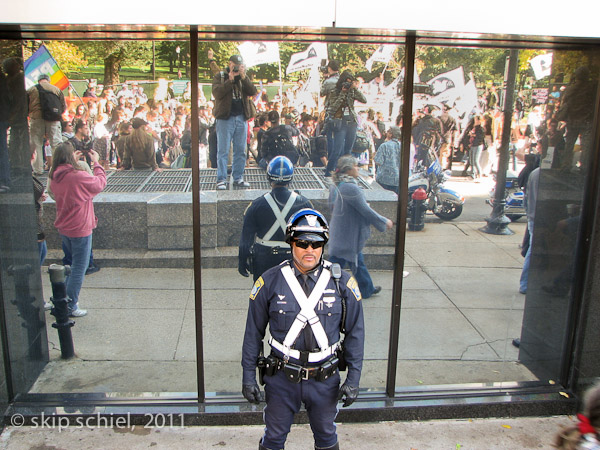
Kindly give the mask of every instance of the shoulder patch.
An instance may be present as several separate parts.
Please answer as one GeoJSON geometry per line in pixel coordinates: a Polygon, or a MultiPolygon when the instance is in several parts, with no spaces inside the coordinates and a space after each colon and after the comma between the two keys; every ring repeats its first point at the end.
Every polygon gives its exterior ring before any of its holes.
{"type": "Polygon", "coordinates": [[[355,297],[357,301],[360,301],[362,298],[357,282],[353,276],[351,276],[347,282],[347,286],[351,291],[355,297]]]}
{"type": "Polygon", "coordinates": [[[256,281],[251,291],[250,296],[250,300],[254,300],[258,294],[260,290],[264,285],[264,282],[261,276],[256,281]]]}

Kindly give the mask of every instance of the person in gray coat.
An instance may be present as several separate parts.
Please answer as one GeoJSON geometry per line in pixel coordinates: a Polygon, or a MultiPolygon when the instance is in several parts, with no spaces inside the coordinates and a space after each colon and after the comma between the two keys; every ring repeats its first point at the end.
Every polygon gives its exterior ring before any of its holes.
{"type": "Polygon", "coordinates": [[[363,191],[357,184],[358,172],[358,162],[353,156],[345,155],[338,160],[336,171],[333,175],[334,184],[330,187],[329,204],[331,212],[329,250],[329,260],[351,270],[356,279],[363,298],[368,298],[380,292],[382,286],[374,286],[364,260],[362,251],[370,234],[370,226],[372,225],[380,231],[392,228],[393,222],[374,211],[366,201],[363,191]]]}

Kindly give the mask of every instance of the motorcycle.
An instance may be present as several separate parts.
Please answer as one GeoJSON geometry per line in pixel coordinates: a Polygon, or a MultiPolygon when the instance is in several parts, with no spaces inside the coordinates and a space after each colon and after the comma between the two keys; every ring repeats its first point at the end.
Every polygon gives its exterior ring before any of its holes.
{"type": "MultiPolygon", "coordinates": [[[[526,215],[524,203],[524,193],[518,184],[518,176],[515,172],[508,170],[506,175],[505,194],[505,215],[513,222],[526,215]]],[[[495,192],[495,185],[490,192],[489,197],[485,202],[493,208],[494,206],[495,192]]],[[[496,179],[495,174],[493,179],[496,179]]]]}
{"type": "Polygon", "coordinates": [[[430,158],[431,163],[426,167],[420,161],[413,173],[409,178],[408,182],[409,200],[408,204],[409,212],[409,217],[414,204],[413,194],[417,189],[421,188],[425,190],[427,194],[426,204],[427,210],[431,211],[438,217],[444,220],[452,220],[460,216],[462,212],[465,199],[455,191],[444,187],[443,183],[449,179],[450,171],[444,172],[437,158],[430,158]]]}

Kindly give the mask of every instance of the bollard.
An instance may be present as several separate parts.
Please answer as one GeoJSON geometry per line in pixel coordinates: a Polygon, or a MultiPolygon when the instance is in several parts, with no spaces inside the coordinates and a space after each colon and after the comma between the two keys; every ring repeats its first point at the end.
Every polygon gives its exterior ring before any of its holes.
{"type": "Polygon", "coordinates": [[[425,213],[427,209],[425,203],[427,199],[427,192],[422,188],[417,188],[413,193],[411,202],[412,206],[410,210],[408,228],[411,231],[419,231],[423,230],[424,226],[424,219],[425,213]]]}
{"type": "Polygon", "coordinates": [[[54,306],[52,307],[51,314],[56,318],[56,322],[51,325],[58,331],[62,359],[68,359],[74,357],[74,347],[71,329],[74,326],[75,322],[69,318],[69,311],[68,304],[70,300],[67,296],[66,291],[66,276],[70,271],[70,267],[56,264],[51,264],[48,270],[52,287],[52,291],[53,295],[50,299],[54,306]]]}

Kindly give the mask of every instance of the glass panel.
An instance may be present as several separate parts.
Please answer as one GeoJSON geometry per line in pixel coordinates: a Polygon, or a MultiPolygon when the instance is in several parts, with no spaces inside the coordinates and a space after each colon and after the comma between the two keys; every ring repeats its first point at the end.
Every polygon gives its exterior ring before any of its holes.
{"type": "Polygon", "coordinates": [[[35,184],[35,199],[39,200],[41,193],[38,183],[32,180],[30,164],[31,155],[27,122],[27,95],[24,88],[22,55],[20,42],[1,40],[0,45],[0,59],[2,66],[0,73],[0,292],[3,338],[9,337],[3,349],[3,367],[10,376],[2,379],[7,383],[2,386],[1,401],[6,401],[7,397],[27,392],[48,360],[48,344],[46,338],[46,325],[43,320],[43,299],[40,278],[40,253],[43,249],[42,242],[38,243],[39,232],[34,195],[35,184]]]}
{"type": "MultiPolygon", "coordinates": [[[[278,154],[286,154],[295,160],[293,180],[288,186],[305,197],[316,209],[324,214],[332,227],[330,241],[325,250],[325,259],[342,258],[353,262],[361,249],[374,286],[381,286],[382,291],[363,302],[366,329],[364,369],[361,386],[381,390],[385,387],[395,238],[394,229],[385,231],[386,218],[396,219],[397,195],[375,183],[375,151],[386,138],[385,132],[394,122],[399,112],[398,91],[402,77],[403,47],[396,45],[382,47],[378,45],[296,42],[200,42],[199,69],[209,109],[212,105],[218,121],[229,116],[223,110],[224,102],[211,100],[211,70],[217,86],[229,79],[229,68],[233,71],[237,62],[229,62],[232,55],[239,54],[243,56],[256,93],[251,95],[259,112],[251,126],[250,153],[244,172],[244,178],[251,186],[242,191],[230,182],[237,177],[235,163],[225,189],[215,191],[216,169],[207,169],[207,186],[201,194],[204,327],[206,382],[206,392],[239,392],[243,340],[252,281],[262,273],[261,264],[269,266],[289,257],[289,246],[283,242],[278,249],[255,242],[258,237],[275,243],[285,240],[282,231],[267,239],[265,235],[275,221],[272,211],[262,196],[271,189],[265,172],[266,162],[278,154]],[[328,204],[330,189],[341,192],[335,179],[326,177],[326,162],[331,161],[330,172],[335,170],[334,132],[340,154],[353,151],[359,160],[359,179],[348,176],[346,182],[357,182],[361,195],[379,215],[369,215],[366,211],[349,214],[344,210],[336,218],[328,204]],[[350,71],[357,81],[349,91],[357,93],[351,104],[353,112],[339,107],[340,128],[333,129],[333,119],[325,121],[326,97],[319,94],[326,82],[338,96],[343,86],[336,87],[334,72],[350,71]],[[287,129],[296,148],[287,152],[271,142],[269,135],[285,133],[287,129]],[[251,277],[243,278],[236,270],[240,240],[242,244],[241,270],[254,267],[251,277]],[[253,242],[255,258],[248,264],[246,255],[253,242]],[[277,112],[286,128],[278,128],[272,112],[277,112]],[[353,137],[357,122],[364,131],[358,140],[353,137]],[[371,224],[376,225],[369,239],[363,234],[371,224]],[[217,64],[210,66],[208,51],[217,64]],[[342,133],[348,133],[344,148],[342,133]],[[246,229],[241,240],[244,220],[246,229]],[[359,224],[366,224],[359,233],[359,224]]],[[[209,167],[215,167],[217,150],[208,133],[209,167]]],[[[289,195],[274,193],[281,209],[289,195]]],[[[399,164],[397,158],[384,162],[392,169],[399,164]]],[[[369,295],[374,288],[366,283],[363,294],[369,295]]],[[[230,140],[226,142],[223,157],[226,163],[230,140]]],[[[267,356],[271,350],[265,341],[263,348],[267,356]]],[[[347,205],[352,205],[356,198],[346,198],[347,205]]],[[[339,112],[330,110],[331,118],[339,112]]],[[[221,121],[223,126],[233,119],[221,121]]],[[[288,218],[293,209],[284,214],[288,218]]],[[[233,102],[228,100],[226,110],[233,102]]]]}
{"type": "MultiPolygon", "coordinates": [[[[31,390],[36,393],[63,392],[120,392],[130,396],[140,392],[196,392],[194,313],[193,309],[191,171],[185,157],[186,137],[189,146],[189,120],[190,97],[185,93],[189,80],[189,56],[187,43],[151,41],[24,42],[27,88],[35,93],[40,73],[50,75],[50,82],[62,89],[66,104],[62,119],[51,124],[41,116],[40,108],[30,104],[30,124],[39,159],[32,164],[40,179],[53,196],[45,202],[43,223],[49,252],[42,271],[44,298],[49,300],[52,290],[46,267],[51,263],[71,263],[70,284],[78,270],[86,273],[79,296],[79,305],[88,315],[74,318],[72,332],[76,358],[63,361],[57,330],[47,325],[50,361],[31,390]],[[93,175],[71,169],[67,174],[77,179],[67,191],[64,185],[70,178],[60,176],[59,167],[68,167],[69,152],[58,144],[66,140],[82,152],[84,160],[93,166],[93,175]],[[94,223],[92,213],[98,218],[92,236],[92,255],[78,245],[77,239],[89,232],[94,223]],[[69,208],[82,209],[88,215],[67,217],[69,208]],[[81,201],[93,198],[93,212],[81,201]],[[47,176],[54,163],[56,177],[47,176]],[[60,235],[54,223],[63,223],[60,235]],[[77,203],[72,191],[80,192],[77,203]],[[64,76],[56,71],[60,66],[64,76]],[[102,185],[105,172],[107,183],[102,185]]],[[[47,311],[44,320],[48,325],[56,319],[47,311]]],[[[76,289],[68,285],[69,296],[76,289]]]]}
{"type": "Polygon", "coordinates": [[[518,52],[517,79],[507,80],[509,50],[432,47],[417,47],[416,63],[419,79],[415,87],[412,137],[417,149],[408,190],[424,187],[429,194],[429,204],[422,231],[410,223],[406,238],[406,268],[410,273],[404,282],[397,383],[402,386],[553,380],[559,379],[566,334],[573,265],[585,172],[589,162],[596,80],[573,84],[572,72],[585,65],[597,81],[596,62],[589,53],[527,49],[518,52]],[[529,286],[521,283],[528,219],[522,200],[530,165],[541,161],[529,279],[529,286]],[[514,115],[508,141],[502,142],[506,88],[514,84],[514,115]],[[498,189],[505,189],[506,219],[497,218],[488,204],[498,189]],[[496,177],[506,170],[506,188],[497,186],[496,177]],[[501,167],[500,152],[507,152],[508,167],[501,167]],[[447,176],[433,172],[447,170],[447,176]],[[504,226],[497,228],[491,225],[502,222],[504,226]]]}

